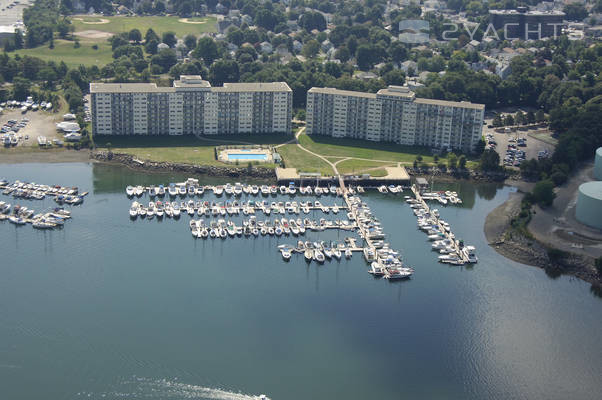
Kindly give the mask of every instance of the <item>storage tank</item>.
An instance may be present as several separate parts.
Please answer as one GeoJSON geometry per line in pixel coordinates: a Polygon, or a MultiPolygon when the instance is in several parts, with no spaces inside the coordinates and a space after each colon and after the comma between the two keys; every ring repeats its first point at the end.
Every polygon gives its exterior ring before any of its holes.
{"type": "Polygon", "coordinates": [[[599,147],[596,151],[595,157],[594,172],[594,178],[598,180],[602,180],[602,147],[599,147]]]}
{"type": "Polygon", "coordinates": [[[602,230],[602,182],[596,181],[583,183],[579,187],[576,209],[576,217],[578,221],[589,226],[602,230]]]}

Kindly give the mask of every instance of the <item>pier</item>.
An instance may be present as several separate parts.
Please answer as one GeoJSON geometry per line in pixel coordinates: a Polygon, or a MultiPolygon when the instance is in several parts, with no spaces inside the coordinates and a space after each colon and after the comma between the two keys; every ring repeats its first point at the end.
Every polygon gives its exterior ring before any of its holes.
{"type": "MultiPolygon", "coordinates": [[[[403,263],[399,252],[392,249],[386,241],[386,235],[380,223],[368,206],[358,195],[364,192],[364,188],[355,181],[346,180],[344,176],[338,175],[329,181],[317,180],[315,186],[297,186],[290,176],[285,176],[286,185],[252,185],[239,183],[219,185],[200,185],[196,179],[189,178],[186,182],[155,186],[128,186],[125,191],[129,198],[147,195],[151,198],[147,206],[134,200],[130,208],[131,219],[178,218],[183,214],[191,217],[189,224],[193,237],[202,239],[269,236],[284,237],[290,236],[299,237],[310,231],[322,231],[334,229],[358,233],[362,243],[351,237],[345,238],[345,243],[335,243],[313,242],[298,240],[296,245],[279,245],[284,260],[289,260],[292,254],[302,253],[308,262],[315,261],[320,264],[331,259],[351,258],[353,253],[362,252],[365,259],[370,265],[369,273],[391,279],[409,278],[415,271],[403,263]],[[315,220],[298,216],[317,212],[335,215],[342,212],[347,219],[324,219],[315,220]],[[277,194],[294,196],[299,195],[313,195],[316,200],[298,199],[269,201],[265,198],[277,194]],[[322,204],[316,197],[334,195],[342,198],[341,204],[322,204]],[[212,192],[216,198],[203,201],[194,198],[203,196],[206,192],[212,192]],[[273,215],[274,219],[259,220],[255,214],[260,212],[268,216],[273,215]],[[241,221],[235,222],[233,218],[242,214],[246,217],[241,221]],[[242,196],[262,196],[256,201],[242,196]],[[194,216],[214,217],[210,219],[194,219],[194,216]],[[222,201],[218,200],[224,193],[227,198],[222,201]]],[[[472,262],[445,222],[439,219],[438,214],[429,228],[440,235],[439,239],[448,241],[450,249],[446,251],[445,262],[460,264],[472,262]]],[[[415,197],[412,207],[419,219],[436,213],[427,204],[418,187],[414,185],[411,189],[415,197]]],[[[380,193],[403,194],[404,186],[391,184],[377,186],[380,193]]],[[[460,202],[454,192],[447,195],[432,193],[429,199],[443,201],[453,198],[460,202]]]]}

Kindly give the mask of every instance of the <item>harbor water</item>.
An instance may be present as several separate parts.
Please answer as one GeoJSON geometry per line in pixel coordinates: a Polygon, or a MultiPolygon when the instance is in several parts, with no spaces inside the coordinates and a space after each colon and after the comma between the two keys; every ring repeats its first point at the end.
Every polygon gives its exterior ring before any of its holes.
{"type": "MultiPolygon", "coordinates": [[[[178,219],[129,220],[128,211],[132,200],[125,196],[126,185],[166,184],[185,180],[187,176],[168,174],[146,174],[115,166],[75,163],[0,165],[0,178],[77,187],[90,192],[82,205],[69,207],[73,217],[63,228],[45,232],[0,221],[0,399],[251,399],[263,392],[273,400],[446,398],[452,399],[598,399],[602,394],[602,301],[585,282],[568,277],[550,277],[541,269],[525,266],[503,258],[487,245],[482,227],[487,214],[506,199],[513,188],[490,184],[451,183],[440,187],[457,191],[464,203],[459,206],[435,206],[459,238],[476,247],[479,263],[473,266],[441,265],[402,195],[381,194],[374,190],[361,195],[382,224],[392,248],[401,252],[405,263],[416,269],[410,280],[392,282],[371,277],[363,257],[357,252],[352,259],[308,264],[301,254],[284,263],[276,246],[297,243],[294,236],[198,240],[191,236],[187,214],[178,219]]],[[[55,206],[54,200],[22,200],[0,195],[0,200],[42,211],[55,206]]],[[[304,240],[344,240],[348,231],[308,232],[304,240]]],[[[322,205],[342,204],[341,197],[321,196],[322,205]]],[[[201,184],[223,184],[224,178],[199,178],[201,184]]],[[[344,219],[312,210],[312,218],[344,219]]],[[[293,197],[277,195],[265,198],[269,201],[289,201],[293,197]]],[[[216,200],[208,190],[202,200],[216,200]]],[[[312,197],[296,196],[297,202],[312,197]]]]}

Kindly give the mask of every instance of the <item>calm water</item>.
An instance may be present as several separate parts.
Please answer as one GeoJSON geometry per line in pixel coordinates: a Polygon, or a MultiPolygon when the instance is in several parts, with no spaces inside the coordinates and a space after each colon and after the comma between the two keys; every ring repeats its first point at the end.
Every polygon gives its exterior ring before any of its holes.
{"type": "MultiPolygon", "coordinates": [[[[91,192],[83,205],[73,208],[73,218],[63,230],[47,232],[1,223],[0,233],[0,399],[247,399],[247,395],[267,394],[273,399],[410,399],[423,398],[468,399],[600,399],[602,392],[602,300],[592,294],[587,283],[564,277],[552,279],[541,270],[505,260],[486,245],[482,227],[486,214],[506,199],[511,187],[452,185],[464,197],[464,208],[443,207],[440,214],[451,223],[456,235],[477,246],[480,262],[472,268],[451,267],[437,263],[426,237],[416,229],[415,218],[401,197],[371,193],[364,196],[382,222],[392,245],[403,252],[405,261],[417,269],[412,281],[392,283],[372,278],[358,254],[352,260],[308,266],[300,255],[285,264],[276,250],[277,243],[294,243],[294,239],[259,239],[195,240],[190,234],[187,215],[179,221],[129,221],[126,184],[166,183],[182,176],[146,175],[115,167],[83,164],[0,165],[0,177],[77,186],[91,192]]],[[[39,210],[53,205],[52,200],[19,202],[39,210]]],[[[338,238],[336,232],[308,236],[319,239],[338,238]]],[[[334,196],[321,202],[332,205],[334,196]]]]}

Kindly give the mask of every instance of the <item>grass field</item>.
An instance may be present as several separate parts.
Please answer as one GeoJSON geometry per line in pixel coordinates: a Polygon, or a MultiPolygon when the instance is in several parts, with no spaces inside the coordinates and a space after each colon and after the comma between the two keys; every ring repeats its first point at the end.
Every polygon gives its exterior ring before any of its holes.
{"type": "MultiPolygon", "coordinates": [[[[168,162],[223,166],[235,166],[235,164],[227,164],[216,160],[214,154],[214,146],[252,143],[257,144],[279,144],[289,140],[291,136],[275,135],[235,135],[226,137],[199,139],[194,136],[128,136],[124,137],[114,136],[95,136],[94,140],[96,147],[106,148],[109,144],[113,152],[130,154],[140,159],[162,162],[168,162]]],[[[263,163],[256,166],[273,168],[274,164],[263,163]]],[[[239,167],[246,167],[247,163],[241,163],[239,167]]]]}
{"type": "Polygon", "coordinates": [[[194,34],[198,35],[205,32],[216,32],[216,19],[213,17],[203,17],[204,23],[198,23],[202,19],[195,18],[189,20],[197,23],[190,23],[180,22],[180,18],[176,16],[99,16],[100,17],[81,15],[76,15],[71,18],[76,32],[90,30],[95,30],[104,32],[115,33],[127,32],[135,28],[139,29],[143,36],[148,28],[152,27],[155,32],[160,35],[164,32],[172,31],[179,37],[189,34],[194,34]]]}
{"type": "Polygon", "coordinates": [[[113,61],[111,46],[106,40],[80,40],[80,48],[74,48],[74,41],[58,39],[54,41],[54,49],[50,49],[47,44],[34,48],[16,50],[15,53],[22,56],[27,55],[37,57],[46,61],[54,61],[58,63],[63,60],[69,67],[76,67],[80,65],[90,66],[95,65],[101,67],[113,61]],[[99,48],[96,50],[92,48],[95,43],[99,48]]]}
{"type": "Polygon", "coordinates": [[[422,155],[424,162],[432,162],[432,157],[429,150],[425,148],[412,146],[403,146],[390,143],[381,143],[350,139],[340,139],[314,135],[310,136],[303,134],[299,136],[300,143],[306,148],[318,154],[326,156],[335,156],[359,158],[397,162],[401,162],[411,164],[415,159],[418,154],[422,155]]]}
{"type": "MultiPolygon", "coordinates": [[[[362,160],[351,159],[340,162],[336,165],[338,170],[342,174],[354,174],[369,173],[370,175],[377,176],[376,174],[382,173],[385,170],[380,167],[387,166],[395,166],[397,163],[381,162],[362,160]]],[[[386,171],[383,173],[386,174],[386,171]]]]}
{"type": "Polygon", "coordinates": [[[286,168],[295,168],[299,171],[312,173],[319,172],[323,175],[328,176],[333,175],[333,170],[326,162],[319,158],[308,153],[300,148],[295,144],[288,144],[277,148],[285,163],[286,168]]]}

